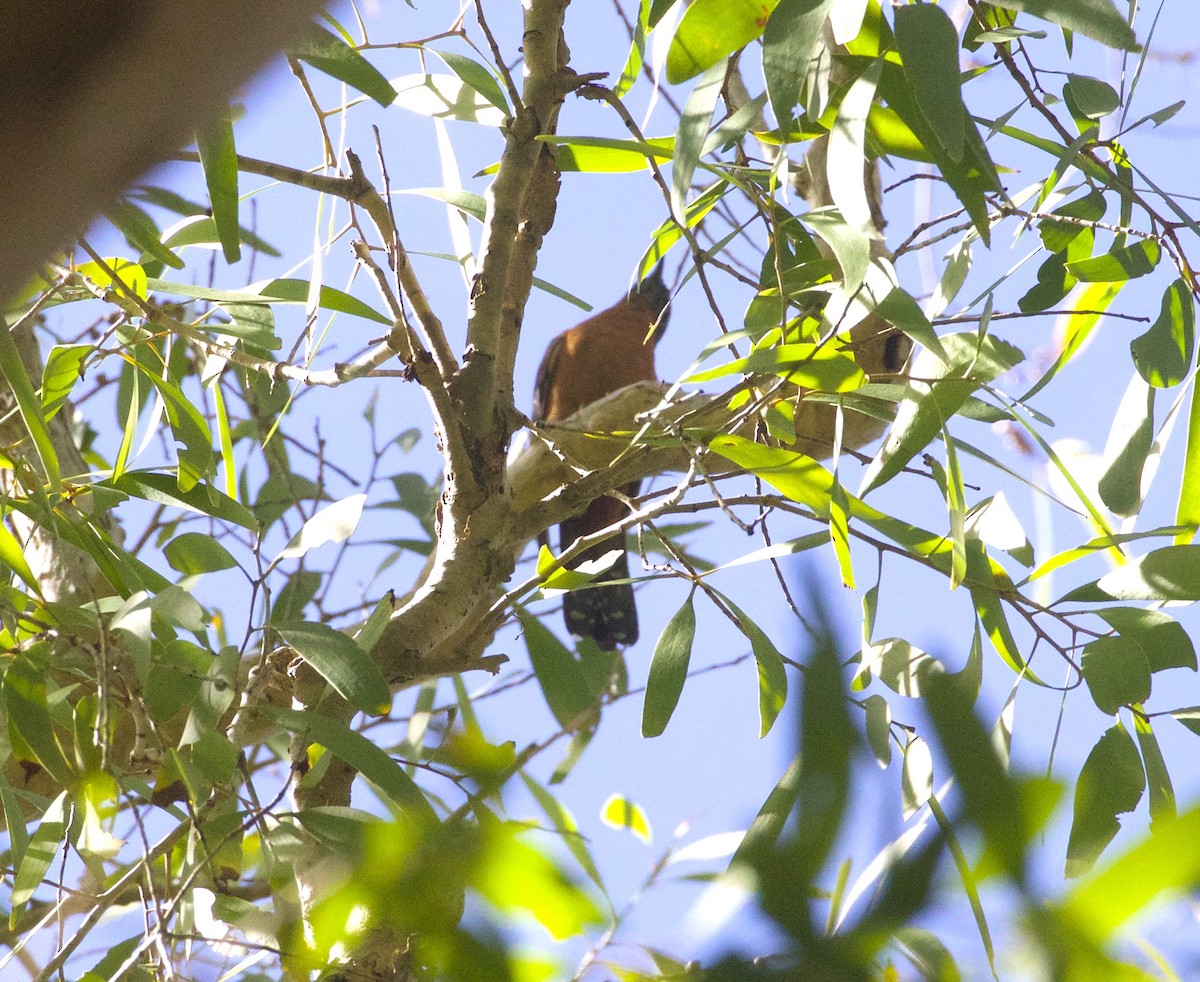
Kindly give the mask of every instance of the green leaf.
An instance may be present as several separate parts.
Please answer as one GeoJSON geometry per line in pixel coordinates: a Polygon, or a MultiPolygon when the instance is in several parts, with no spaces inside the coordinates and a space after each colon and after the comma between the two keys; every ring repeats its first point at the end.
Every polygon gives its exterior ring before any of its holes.
{"type": "Polygon", "coordinates": [[[864,664],[871,665],[871,670],[881,681],[898,694],[909,697],[922,695],[924,686],[931,677],[945,673],[945,669],[941,662],[902,638],[887,638],[876,642],[863,650],[864,664]]]}
{"type": "Polygon", "coordinates": [[[959,411],[974,391],[1018,364],[1023,356],[1014,347],[989,336],[981,342],[976,335],[949,335],[941,339],[947,360],[937,368],[937,374],[945,376],[929,381],[908,381],[891,431],[864,475],[860,496],[884,484],[903,469],[911,459],[941,433],[952,416],[959,411]],[[969,378],[959,377],[968,372],[969,378]]]}
{"type": "Polygon", "coordinates": [[[561,841],[571,853],[589,878],[601,891],[605,891],[603,880],[574,818],[568,809],[522,769],[520,775],[526,787],[561,837],[561,841]]]}
{"type": "Polygon", "coordinates": [[[742,841],[730,862],[731,868],[739,864],[750,863],[769,855],[777,842],[796,803],[801,790],[801,758],[798,754],[788,766],[751,823],[742,841]]]}
{"type": "MultiPolygon", "coordinates": [[[[1007,621],[1001,596],[996,587],[973,586],[970,591],[976,614],[983,626],[993,647],[1013,672],[1039,685],[1044,684],[1036,674],[1031,670],[1013,636],[1007,621]]],[[[968,575],[973,580],[978,574],[973,567],[981,558],[991,563],[990,557],[980,556],[983,551],[982,543],[971,539],[968,545],[968,575]]]]}
{"type": "Polygon", "coordinates": [[[1191,640],[1185,629],[1173,618],[1163,611],[1129,607],[1100,608],[1093,612],[1124,636],[1138,642],[1147,658],[1152,673],[1172,668],[1186,668],[1197,671],[1197,656],[1191,640]]]}
{"type": "Polygon", "coordinates": [[[26,760],[29,753],[61,785],[72,783],[71,771],[58,740],[47,699],[47,691],[44,666],[38,665],[23,654],[10,660],[3,675],[2,692],[9,733],[15,750],[20,747],[19,759],[26,760]]]}
{"type": "Polygon", "coordinates": [[[780,0],[767,20],[763,33],[762,61],[767,93],[775,116],[781,127],[787,127],[793,116],[793,111],[799,100],[803,84],[809,69],[809,62],[833,0],[780,0]]]}
{"type": "Polygon", "coordinates": [[[959,161],[951,157],[931,128],[918,104],[910,82],[904,70],[892,64],[885,64],[880,81],[879,92],[933,159],[940,172],[966,210],[985,245],[990,242],[990,223],[986,193],[1000,189],[1000,179],[972,120],[964,117],[963,130],[963,153],[959,161]]]}
{"type": "Polygon", "coordinates": [[[1142,502],[1142,479],[1147,460],[1153,450],[1154,406],[1154,389],[1147,385],[1139,375],[1135,374],[1118,407],[1106,445],[1103,457],[1105,469],[1099,480],[1098,488],[1101,500],[1116,515],[1129,518],[1139,512],[1142,502]]]}
{"type": "Polygon", "coordinates": [[[70,345],[56,345],[47,353],[43,370],[41,396],[43,413],[48,422],[68,399],[76,384],[82,379],[87,358],[95,351],[94,345],[84,344],[70,345]]]}
{"type": "Polygon", "coordinates": [[[772,345],[753,351],[747,356],[689,376],[685,381],[692,383],[699,383],[734,374],[774,373],[796,384],[812,390],[830,392],[849,392],[861,387],[868,380],[851,355],[839,349],[835,344],[796,343],[772,345]]]}
{"type": "Polygon", "coordinates": [[[801,216],[803,222],[814,230],[829,247],[842,271],[842,289],[847,294],[857,293],[861,287],[870,266],[871,250],[871,240],[863,229],[851,226],[839,211],[832,209],[818,209],[801,216]]]}
{"type": "Polygon", "coordinates": [[[647,24],[650,29],[656,27],[659,22],[679,0],[652,0],[652,2],[649,13],[647,17],[647,24]]]}
{"type": "Polygon", "coordinates": [[[727,604],[737,620],[738,626],[750,641],[756,664],[758,684],[760,723],[760,737],[765,736],[770,730],[786,702],[788,683],[782,656],[770,639],[759,626],[726,597],[722,600],[727,604]]]}
{"type": "Polygon", "coordinates": [[[942,470],[941,465],[933,457],[929,458],[938,466],[934,469],[936,479],[942,488],[947,504],[952,552],[951,589],[956,589],[964,580],[967,570],[965,534],[966,514],[966,502],[963,478],[954,441],[947,429],[943,428],[943,440],[946,452],[946,464],[943,475],[937,476],[937,472],[942,470]]]}
{"type": "Polygon", "coordinates": [[[1175,794],[1161,749],[1152,728],[1150,719],[1139,713],[1134,712],[1135,732],[1142,756],[1147,778],[1152,832],[1159,832],[1177,816],[1177,804],[1175,794]]]}
{"type": "Polygon", "coordinates": [[[622,795],[612,794],[603,804],[600,814],[601,821],[610,828],[628,830],[648,845],[652,842],[651,828],[645,812],[640,805],[622,795]]]}
{"type": "Polygon", "coordinates": [[[901,815],[907,821],[928,802],[932,794],[933,774],[933,761],[929,746],[923,738],[911,734],[904,748],[901,773],[901,815]]]}
{"type": "Polygon", "coordinates": [[[321,806],[306,808],[295,813],[295,817],[300,826],[336,854],[351,859],[360,855],[371,828],[380,824],[380,818],[365,811],[345,806],[321,806]]]}
{"type": "Polygon", "coordinates": [[[486,200],[482,195],[460,189],[451,189],[430,187],[426,188],[396,189],[393,194],[415,194],[427,197],[453,205],[459,211],[480,222],[484,221],[486,213],[486,200]]]}
{"type": "MultiPolygon", "coordinates": [[[[1029,314],[1049,309],[1057,304],[1067,296],[1078,281],[1066,272],[1066,253],[1055,253],[1044,260],[1037,269],[1037,283],[1018,299],[1018,307],[1021,312],[1029,314]]],[[[1087,234],[1072,241],[1075,247],[1085,246],[1084,254],[1089,256],[1093,234],[1090,230],[1084,230],[1087,234]]]]}
{"type": "Polygon", "coordinates": [[[875,308],[874,313],[889,323],[897,327],[908,337],[934,354],[945,365],[952,359],[945,349],[932,324],[914,298],[900,287],[895,287],[875,308]]]}
{"type": "Polygon", "coordinates": [[[322,574],[311,570],[300,570],[290,576],[280,591],[275,595],[270,616],[271,624],[283,623],[303,619],[303,611],[315,596],[322,582],[322,574]]]}
{"type": "MultiPolygon", "coordinates": [[[[1151,120],[1156,128],[1173,118],[1186,106],[1186,100],[1179,100],[1145,117],[1139,123],[1145,120],[1151,120]]],[[[1139,125],[1136,122],[1134,126],[1139,125]]]]}
{"type": "Polygon", "coordinates": [[[1103,576],[1089,588],[1082,588],[1062,599],[1093,601],[1098,600],[1176,600],[1193,601],[1200,600],[1200,545],[1178,545],[1155,550],[1124,565],[1103,576]]]}
{"type": "MultiPolygon", "coordinates": [[[[868,194],[869,180],[864,180],[864,175],[870,172],[868,163],[867,134],[868,121],[875,99],[882,66],[881,61],[872,61],[854,80],[840,102],[828,140],[825,172],[832,200],[851,232],[868,239],[868,233],[876,234],[876,220],[868,194]]],[[[860,277],[846,274],[846,262],[839,256],[839,263],[843,269],[843,289],[848,293],[857,292],[867,271],[865,263],[860,277]]],[[[866,245],[869,261],[871,246],[869,239],[866,245]]]]}
{"type": "Polygon", "coordinates": [[[964,977],[951,953],[934,933],[926,929],[914,927],[904,927],[896,931],[895,938],[902,951],[911,960],[923,979],[938,980],[942,982],[959,982],[964,977]]]}
{"type": "Polygon", "coordinates": [[[181,492],[190,491],[202,480],[210,476],[214,469],[213,439],[206,419],[195,405],[185,396],[177,385],[147,368],[141,360],[135,360],[134,365],[154,387],[162,399],[171,431],[177,443],[178,485],[181,492]]]}
{"type": "Polygon", "coordinates": [[[660,162],[672,159],[675,154],[675,138],[655,138],[639,141],[600,137],[565,137],[557,135],[548,135],[538,138],[555,145],[555,161],[563,172],[626,173],[647,169],[650,158],[660,162]]]}
{"type": "Polygon", "coordinates": [[[881,769],[886,769],[890,764],[892,757],[892,747],[890,732],[892,718],[890,708],[885,698],[878,694],[872,694],[866,698],[863,705],[865,712],[865,727],[867,742],[881,769]]]}
{"type": "Polygon", "coordinates": [[[42,592],[41,584],[31,569],[25,554],[26,546],[20,542],[6,524],[0,523],[0,562],[15,573],[36,595],[41,596],[42,592]]]}
{"type": "Polygon", "coordinates": [[[1112,0],[991,0],[994,6],[1029,14],[1046,20],[1115,48],[1136,51],[1140,48],[1129,25],[1112,0]]]}
{"type": "Polygon", "coordinates": [[[305,34],[289,48],[290,54],[370,97],[384,107],[391,105],[397,94],[391,83],[356,50],[348,45],[343,39],[315,24],[310,24],[305,34]]]}
{"type": "Polygon", "coordinates": [[[1107,731],[1092,749],[1082,769],[1076,786],[1073,819],[1068,844],[1065,872],[1068,877],[1077,877],[1088,871],[1120,828],[1119,815],[1133,810],[1139,803],[1145,788],[1145,778],[1141,760],[1133,741],[1122,725],[1118,723],[1107,731]]]}
{"type": "Polygon", "coordinates": [[[651,6],[651,0],[640,0],[638,7],[638,15],[633,26],[630,50],[620,76],[612,91],[619,97],[624,97],[636,82],[644,64],[646,38],[650,26],[648,22],[651,6]]]}
{"type": "Polygon", "coordinates": [[[836,647],[818,594],[813,605],[816,610],[815,640],[803,679],[803,694],[800,728],[801,763],[797,822],[793,847],[788,858],[795,872],[797,889],[804,892],[816,879],[834,846],[849,800],[852,755],[859,749],[859,737],[849,718],[848,701],[836,647]]]}
{"type": "MultiPolygon", "coordinates": [[[[671,192],[672,212],[677,219],[685,216],[694,172],[705,149],[706,140],[715,106],[725,81],[725,65],[721,62],[710,67],[697,82],[684,107],[676,135],[671,192]]],[[[684,22],[698,5],[704,4],[708,0],[697,0],[684,15],[684,22]]],[[[731,5],[735,6],[745,0],[732,0],[731,5]]],[[[731,0],[720,0],[724,4],[731,0]]]]}
{"type": "Polygon", "coordinates": [[[649,671],[643,708],[642,737],[656,737],[664,731],[676,707],[686,680],[695,633],[695,613],[692,594],[669,621],[656,643],[649,671]]]}
{"type": "Polygon", "coordinates": [[[252,531],[259,530],[259,524],[252,513],[237,501],[212,486],[203,482],[185,491],[180,488],[174,476],[154,471],[125,471],[119,478],[102,483],[96,486],[111,488],[134,497],[233,523],[252,531]]]}
{"type": "MultiPolygon", "coordinates": [[[[391,325],[392,320],[351,295],[332,287],[320,287],[318,303],[321,308],[348,314],[379,323],[391,325]]],[[[306,280],[296,279],[277,279],[264,283],[247,286],[246,291],[257,291],[260,298],[303,304],[307,303],[310,283],[306,280]]]]}
{"type": "Polygon", "coordinates": [[[219,114],[206,125],[197,130],[196,139],[211,205],[211,216],[216,226],[226,262],[235,264],[240,258],[239,209],[238,180],[239,170],[230,109],[227,104],[219,114]]]}
{"type": "MultiPolygon", "coordinates": [[[[142,186],[137,191],[137,198],[185,217],[208,222],[211,230],[202,241],[211,242],[218,241],[207,210],[206,206],[189,200],[174,192],[162,188],[150,186],[142,186]]],[[[273,257],[278,257],[282,254],[274,247],[256,235],[250,229],[243,227],[238,230],[242,242],[254,250],[273,257]]],[[[180,223],[175,226],[177,230],[190,223],[180,223]]],[[[182,268],[183,263],[177,260],[178,268],[182,268]]]]}
{"type": "Polygon", "coordinates": [[[201,328],[240,339],[262,349],[270,351],[282,348],[282,341],[278,336],[275,329],[275,318],[273,310],[267,304],[241,304],[230,303],[221,305],[231,319],[229,323],[208,322],[201,328]]]}
{"type": "MultiPolygon", "coordinates": [[[[309,286],[308,280],[292,279],[278,279],[249,285],[242,291],[227,291],[155,279],[150,279],[147,287],[151,291],[203,299],[224,304],[230,303],[257,304],[278,302],[303,304],[307,302],[309,286]]],[[[392,320],[354,297],[333,287],[321,286],[318,303],[321,308],[357,316],[377,323],[391,325],[392,320]]]]}
{"type": "Polygon", "coordinates": [[[1061,902],[1062,915],[1071,923],[1083,927],[1098,945],[1111,940],[1122,925],[1156,899],[1191,894],[1200,878],[1200,807],[1195,807],[1144,838],[1095,876],[1077,885],[1061,902]]]}
{"type": "Polygon", "coordinates": [[[667,79],[672,84],[679,84],[710,68],[728,55],[741,48],[761,35],[778,0],[695,0],[686,9],[677,27],[667,55],[667,79]]]}
{"type": "MultiPolygon", "coordinates": [[[[1070,316],[1065,339],[1062,343],[1060,353],[1049,369],[1043,372],[1041,378],[1019,397],[1018,401],[1024,403],[1043,388],[1069,363],[1084,349],[1086,340],[1101,321],[1105,312],[1124,284],[1091,284],[1072,305],[1073,309],[1089,312],[1070,316]]],[[[1057,263],[1059,257],[1051,257],[1057,263]]],[[[1072,278],[1071,286],[1075,285],[1072,278]]]]}
{"type": "Polygon", "coordinates": [[[1184,529],[1176,535],[1176,544],[1184,544],[1191,541],[1200,525],[1200,396],[1194,386],[1191,393],[1185,457],[1179,497],[1176,508],[1176,523],[1184,529]]]}
{"type": "Polygon", "coordinates": [[[19,922],[24,906],[41,886],[50,866],[60,857],[63,840],[67,833],[68,824],[66,818],[67,793],[64,789],[51,803],[42,816],[37,829],[30,839],[24,858],[14,877],[11,894],[8,901],[10,906],[10,927],[15,928],[19,922]]]}
{"type": "Polygon", "coordinates": [[[1194,351],[1195,308],[1193,299],[1185,281],[1181,278],[1170,285],[1163,294],[1159,316],[1147,332],[1130,343],[1131,353],[1139,374],[1151,385],[1157,387],[1174,386],[1183,380],[1189,370],[1194,351]]]}
{"type": "MultiPolygon", "coordinates": [[[[393,591],[389,590],[378,600],[365,621],[355,630],[353,637],[357,645],[364,650],[371,651],[384,632],[399,604],[393,591]]],[[[280,621],[288,620],[281,616],[280,621]]]]}
{"type": "Polygon", "coordinates": [[[577,729],[586,724],[594,715],[596,707],[595,696],[579,663],[574,656],[540,621],[522,609],[518,613],[532,667],[547,704],[558,723],[566,729],[577,729]]]}
{"type": "Polygon", "coordinates": [[[1120,96],[1108,83],[1088,76],[1069,74],[1067,82],[1064,86],[1064,98],[1073,114],[1091,120],[1099,119],[1110,114],[1120,107],[1120,96]]]}
{"type": "Polygon", "coordinates": [[[511,111],[501,85],[491,70],[470,58],[455,53],[439,51],[436,53],[458,77],[506,115],[511,115],[511,111]]]}
{"type": "Polygon", "coordinates": [[[186,575],[190,575],[236,568],[237,562],[224,546],[208,535],[200,533],[184,533],[171,540],[164,548],[164,556],[173,569],[186,575]]]}
{"type": "Polygon", "coordinates": [[[968,397],[980,387],[980,383],[970,379],[949,378],[931,383],[913,380],[905,383],[905,397],[898,407],[896,419],[886,439],[864,476],[859,495],[864,496],[902,471],[915,456],[943,431],[947,423],[966,401],[968,397]]]}
{"type": "Polygon", "coordinates": [[[49,490],[53,493],[57,493],[61,483],[58,458],[48,428],[41,401],[36,394],[5,318],[0,314],[0,373],[11,390],[26,430],[30,435],[43,467],[49,490]]]}
{"type": "Polygon", "coordinates": [[[593,580],[612,563],[598,565],[594,562],[582,564],[583,567],[595,567],[586,572],[579,569],[572,569],[562,566],[547,546],[543,544],[539,548],[536,563],[536,570],[540,579],[540,593],[547,598],[559,596],[564,592],[580,588],[593,580]]]}
{"type": "Polygon", "coordinates": [[[971,646],[969,650],[967,661],[962,670],[956,673],[951,673],[947,676],[958,688],[960,693],[969,706],[975,706],[981,687],[983,668],[981,633],[978,619],[974,628],[971,646]]]}
{"type": "MultiPolygon", "coordinates": [[[[479,866],[472,872],[471,883],[489,904],[505,913],[518,912],[531,915],[557,942],[582,933],[589,926],[602,920],[602,916],[586,893],[565,876],[561,870],[545,856],[518,838],[513,827],[494,823],[485,827],[488,834],[485,846],[477,851],[479,866]]],[[[470,972],[478,978],[499,978],[499,969],[480,975],[470,972]]]]}
{"type": "Polygon", "coordinates": [[[275,624],[275,629],[333,688],[355,708],[372,715],[385,715],[391,707],[391,690],[378,665],[365,650],[346,634],[322,623],[296,621],[275,624]]]}
{"type": "Polygon", "coordinates": [[[781,449],[765,446],[735,435],[723,435],[710,440],[709,448],[766,481],[787,497],[809,507],[820,516],[828,515],[833,478],[825,467],[810,457],[781,449]]]}
{"type": "Polygon", "coordinates": [[[422,791],[405,772],[404,768],[385,751],[360,734],[331,718],[312,711],[300,711],[260,705],[257,711],[289,730],[324,747],[356,770],[379,789],[396,805],[417,812],[422,819],[437,821],[436,813],[422,791]]]}
{"type": "Polygon", "coordinates": [[[1147,275],[1156,268],[1161,254],[1161,247],[1154,239],[1143,239],[1131,246],[1115,249],[1103,255],[1066,263],[1065,268],[1068,273],[1083,282],[1121,282],[1147,275]]]}
{"type": "Polygon", "coordinates": [[[1169,714],[1176,719],[1189,730],[1200,737],[1200,706],[1194,706],[1173,711],[1169,714]]]}
{"type": "Polygon", "coordinates": [[[952,21],[941,7],[923,3],[896,8],[895,13],[895,39],[915,101],[939,144],[952,161],[959,162],[963,159],[966,127],[968,123],[966,109],[962,99],[958,52],[958,34],[952,21]]]}
{"type": "Polygon", "coordinates": [[[849,518],[849,504],[847,495],[840,482],[835,482],[831,490],[829,531],[843,586],[851,590],[856,589],[850,545],[849,518]]]}
{"type": "Polygon", "coordinates": [[[1107,715],[1115,715],[1120,707],[1142,703],[1149,698],[1151,690],[1151,672],[1146,653],[1138,642],[1129,637],[1120,635],[1096,639],[1085,646],[1082,658],[1081,671],[1090,693],[1098,708],[1107,715]]]}
{"type": "Polygon", "coordinates": [[[930,679],[925,696],[925,701],[943,749],[964,797],[967,813],[984,834],[989,847],[1002,862],[1009,875],[1019,882],[1023,879],[1025,859],[1025,822],[1016,785],[1006,772],[988,734],[955,684],[944,677],[930,679]]]}
{"type": "MultiPolygon", "coordinates": [[[[1078,237],[1085,232],[1093,232],[1085,225],[1074,222],[1058,221],[1048,218],[1038,222],[1038,231],[1046,250],[1052,253],[1062,252],[1078,237]]],[[[1107,206],[1103,193],[1094,189],[1089,192],[1052,210],[1049,215],[1080,219],[1084,222],[1098,222],[1105,214],[1107,206]]]]}
{"type": "Polygon", "coordinates": [[[122,200],[106,211],[105,216],[125,237],[134,247],[155,260],[173,268],[182,269],[185,265],[184,261],[162,242],[158,227],[150,215],[130,202],[122,200]]]}
{"type": "MultiPolygon", "coordinates": [[[[651,235],[651,240],[638,265],[638,276],[643,279],[675,244],[683,238],[683,232],[675,218],[671,217],[659,225],[651,235]]],[[[728,181],[722,179],[709,186],[687,204],[685,223],[687,228],[694,230],[723,197],[729,187],[728,181]]]]}

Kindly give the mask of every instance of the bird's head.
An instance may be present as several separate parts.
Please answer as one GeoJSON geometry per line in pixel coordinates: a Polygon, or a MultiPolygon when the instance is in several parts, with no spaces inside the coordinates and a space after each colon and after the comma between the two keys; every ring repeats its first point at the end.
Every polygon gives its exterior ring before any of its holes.
{"type": "Polygon", "coordinates": [[[660,261],[655,268],[630,290],[627,296],[627,301],[641,309],[645,310],[652,319],[655,325],[652,342],[657,342],[665,331],[669,316],[668,304],[671,298],[671,292],[663,277],[663,265],[660,261]]]}

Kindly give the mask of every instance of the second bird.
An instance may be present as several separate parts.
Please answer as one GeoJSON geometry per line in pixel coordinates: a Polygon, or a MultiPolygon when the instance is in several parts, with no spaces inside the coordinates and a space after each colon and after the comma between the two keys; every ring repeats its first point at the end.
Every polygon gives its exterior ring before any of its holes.
{"type": "MultiPolygon", "coordinates": [[[[534,421],[554,422],[563,420],[590,403],[638,381],[657,381],[654,360],[654,347],[666,328],[670,292],[663,280],[661,263],[617,304],[559,335],[550,343],[537,373],[533,410],[534,421]],[[657,324],[653,334],[647,339],[651,327],[657,324]]],[[[612,651],[619,645],[631,645],[638,639],[638,625],[632,585],[607,581],[629,579],[628,559],[622,535],[598,544],[576,559],[576,564],[602,557],[616,547],[622,551],[616,562],[591,585],[564,596],[564,617],[569,631],[576,638],[591,637],[603,651],[612,651]]],[[[611,525],[628,515],[628,508],[616,498],[602,496],[594,500],[582,514],[559,524],[559,550],[564,550],[576,540],[611,525]]],[[[619,489],[626,497],[637,496],[640,482],[634,482],[619,489]]]]}

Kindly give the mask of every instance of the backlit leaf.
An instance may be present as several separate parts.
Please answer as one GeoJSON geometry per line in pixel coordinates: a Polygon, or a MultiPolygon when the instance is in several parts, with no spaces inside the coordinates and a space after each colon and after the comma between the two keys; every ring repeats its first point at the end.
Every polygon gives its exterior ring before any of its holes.
{"type": "Polygon", "coordinates": [[[1190,367],[1194,350],[1194,330],[1195,324],[1194,301],[1184,280],[1178,279],[1164,291],[1159,316],[1147,332],[1130,343],[1131,353],[1138,371],[1149,384],[1156,387],[1168,387],[1178,384],[1186,375],[1190,367]]]}
{"type": "Polygon", "coordinates": [[[1065,267],[1068,273],[1083,282],[1119,282],[1147,275],[1156,268],[1161,254],[1161,247],[1154,239],[1143,239],[1130,246],[1115,249],[1103,255],[1066,263],[1065,267]]]}
{"type": "Polygon", "coordinates": [[[667,79],[672,84],[678,84],[699,74],[761,35],[778,0],[696,0],[687,7],[677,27],[667,55],[667,79]]]}
{"type": "Polygon", "coordinates": [[[650,825],[644,810],[640,805],[621,795],[613,794],[607,799],[602,807],[600,815],[602,822],[611,828],[628,830],[647,844],[651,844],[652,836],[650,825]]]}

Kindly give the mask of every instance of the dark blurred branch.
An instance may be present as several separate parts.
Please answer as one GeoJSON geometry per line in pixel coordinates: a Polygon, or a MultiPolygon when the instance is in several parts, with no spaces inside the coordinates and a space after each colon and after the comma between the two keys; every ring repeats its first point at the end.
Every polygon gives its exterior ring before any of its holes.
{"type": "Polygon", "coordinates": [[[137,178],[191,140],[192,131],[254,75],[270,57],[297,35],[322,4],[315,0],[207,0],[203,3],[159,3],[146,0],[65,0],[56,4],[9,4],[0,41],[0,132],[4,133],[5,151],[0,158],[0,298],[22,287],[43,261],[83,232],[91,220],[137,178]]]}

